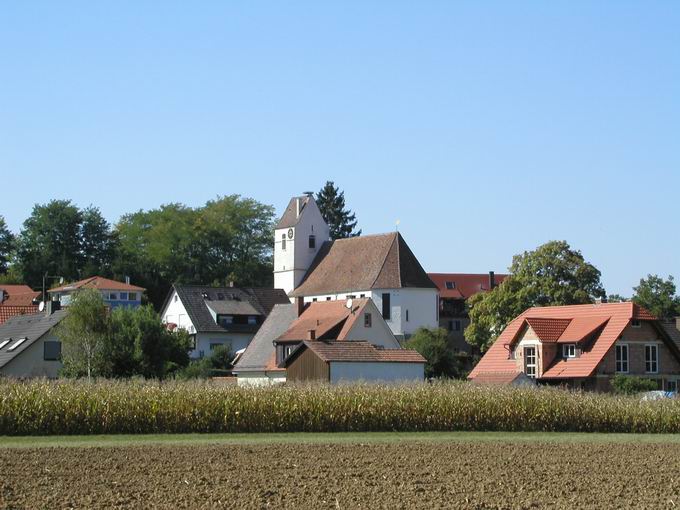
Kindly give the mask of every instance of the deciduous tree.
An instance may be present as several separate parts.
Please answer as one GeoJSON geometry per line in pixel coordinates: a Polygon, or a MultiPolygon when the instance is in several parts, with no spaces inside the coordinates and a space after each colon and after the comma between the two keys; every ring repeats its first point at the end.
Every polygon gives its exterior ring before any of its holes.
{"type": "Polygon", "coordinates": [[[673,276],[669,276],[666,280],[657,275],[648,275],[647,278],[642,278],[638,286],[633,288],[635,293],[632,300],[649,311],[656,316],[662,318],[668,318],[680,315],[680,298],[676,294],[676,287],[673,276]]]}
{"type": "Polygon", "coordinates": [[[511,275],[491,291],[477,294],[468,301],[469,313],[471,322],[465,331],[466,340],[473,345],[477,345],[481,350],[486,350],[513,318],[531,307],[593,303],[596,298],[604,298],[606,294],[600,280],[600,271],[594,266],[586,261],[580,251],[573,250],[566,241],[551,241],[531,251],[515,256],[509,270],[511,275]]]}

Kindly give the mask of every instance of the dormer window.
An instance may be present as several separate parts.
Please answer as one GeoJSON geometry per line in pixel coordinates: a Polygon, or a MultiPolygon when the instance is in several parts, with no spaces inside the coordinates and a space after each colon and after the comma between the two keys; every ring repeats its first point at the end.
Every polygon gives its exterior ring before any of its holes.
{"type": "Polygon", "coordinates": [[[639,328],[641,327],[641,323],[640,320],[636,319],[633,319],[631,322],[631,326],[634,328],[639,328]]]}
{"type": "Polygon", "coordinates": [[[563,358],[575,358],[576,356],[576,345],[574,344],[565,344],[562,346],[562,350],[563,358]]]}
{"type": "Polygon", "coordinates": [[[446,289],[451,290],[455,289],[455,282],[453,281],[446,281],[445,284],[446,289]]]}

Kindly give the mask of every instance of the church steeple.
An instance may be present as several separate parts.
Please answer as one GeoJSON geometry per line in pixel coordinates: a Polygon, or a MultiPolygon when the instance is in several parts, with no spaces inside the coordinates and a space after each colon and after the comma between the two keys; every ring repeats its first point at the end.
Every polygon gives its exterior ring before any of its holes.
{"type": "Polygon", "coordinates": [[[302,281],[323,243],[329,240],[330,231],[311,193],[307,193],[303,196],[293,197],[290,201],[275,229],[274,258],[274,287],[283,289],[287,293],[292,292],[302,281]]]}

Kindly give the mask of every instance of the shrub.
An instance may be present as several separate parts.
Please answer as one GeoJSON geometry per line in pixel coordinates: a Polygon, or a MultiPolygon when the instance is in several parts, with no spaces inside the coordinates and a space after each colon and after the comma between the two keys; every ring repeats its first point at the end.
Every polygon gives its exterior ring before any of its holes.
{"type": "Polygon", "coordinates": [[[633,397],[575,392],[554,388],[537,388],[483,387],[464,382],[442,382],[396,386],[368,385],[289,385],[253,388],[202,381],[99,380],[91,383],[81,380],[36,380],[24,381],[0,380],[0,435],[99,434],[138,433],[245,432],[427,431],[544,431],[670,433],[680,432],[680,401],[672,399],[648,402],[633,397]]]}
{"type": "Polygon", "coordinates": [[[639,377],[620,375],[620,374],[611,379],[611,384],[615,392],[620,394],[631,395],[644,392],[658,390],[658,382],[652,379],[639,377]]]}

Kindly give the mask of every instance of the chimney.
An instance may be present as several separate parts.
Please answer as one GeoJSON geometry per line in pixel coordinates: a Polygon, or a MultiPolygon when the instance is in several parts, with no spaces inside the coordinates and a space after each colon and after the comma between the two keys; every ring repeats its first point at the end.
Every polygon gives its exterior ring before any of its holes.
{"type": "Polygon", "coordinates": [[[50,299],[50,300],[46,301],[46,305],[45,309],[46,313],[46,316],[50,316],[61,308],[61,304],[60,301],[50,299]]]}
{"type": "Polygon", "coordinates": [[[495,280],[495,275],[494,271],[489,271],[489,290],[490,290],[494,289],[496,285],[495,280]]]}
{"type": "Polygon", "coordinates": [[[297,317],[301,316],[305,308],[304,298],[301,296],[295,298],[296,300],[297,313],[297,317]]]}
{"type": "Polygon", "coordinates": [[[229,287],[232,288],[234,287],[234,281],[230,281],[229,283],[229,287]]]}
{"type": "Polygon", "coordinates": [[[309,331],[308,329],[307,340],[312,340],[310,341],[316,340],[316,330],[314,329],[310,329],[309,331]]]}
{"type": "Polygon", "coordinates": [[[300,216],[301,204],[301,198],[297,197],[295,198],[296,210],[296,218],[300,216]]]}
{"type": "Polygon", "coordinates": [[[125,276],[125,283],[129,285],[130,283],[130,278],[129,276],[125,276]]]}

